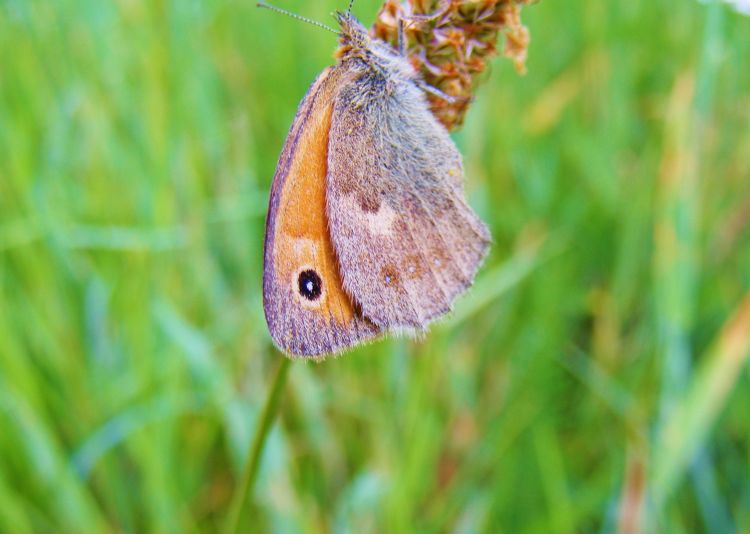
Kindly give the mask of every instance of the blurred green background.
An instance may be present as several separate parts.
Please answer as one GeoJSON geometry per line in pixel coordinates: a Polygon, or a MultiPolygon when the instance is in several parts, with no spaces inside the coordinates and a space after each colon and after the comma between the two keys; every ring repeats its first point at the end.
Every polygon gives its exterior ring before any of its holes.
{"type": "MultiPolygon", "coordinates": [[[[491,228],[495,243],[472,291],[423,340],[387,339],[320,364],[293,362],[244,519],[245,527],[274,532],[607,532],[670,531],[750,532],[750,161],[750,20],[722,4],[675,1],[544,0],[522,11],[532,37],[527,76],[517,76],[509,61],[497,57],[456,140],[464,155],[469,199],[491,228]]],[[[262,243],[269,185],[290,121],[308,85],[331,58],[337,39],[327,32],[236,0],[5,0],[0,3],[0,532],[213,532],[223,524],[280,356],[270,344],[261,303],[262,243]]],[[[345,1],[276,0],[280,6],[327,23],[345,1]]],[[[379,6],[377,0],[356,0],[355,13],[369,26],[379,6]]]]}

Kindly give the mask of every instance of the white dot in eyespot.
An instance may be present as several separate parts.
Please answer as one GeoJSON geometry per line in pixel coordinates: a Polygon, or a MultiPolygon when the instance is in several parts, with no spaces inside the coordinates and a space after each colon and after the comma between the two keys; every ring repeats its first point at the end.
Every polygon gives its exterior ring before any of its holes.
{"type": "Polygon", "coordinates": [[[415,271],[415,267],[412,265],[411,264],[408,268],[409,273],[414,273],[415,271]]]}
{"type": "Polygon", "coordinates": [[[440,259],[436,259],[438,258],[434,259],[434,263],[436,266],[440,266],[441,264],[441,263],[440,259]]]}
{"type": "Polygon", "coordinates": [[[307,269],[301,272],[300,272],[297,278],[297,288],[301,296],[311,302],[319,299],[322,292],[323,283],[320,277],[316,271],[312,269],[307,269]]]}
{"type": "Polygon", "coordinates": [[[385,277],[385,281],[386,283],[390,283],[391,281],[391,277],[390,275],[386,275],[385,277]]]}

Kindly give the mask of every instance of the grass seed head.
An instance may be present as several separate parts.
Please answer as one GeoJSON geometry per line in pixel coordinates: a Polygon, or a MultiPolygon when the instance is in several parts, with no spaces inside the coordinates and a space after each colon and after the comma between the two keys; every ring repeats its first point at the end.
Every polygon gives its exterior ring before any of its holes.
{"type": "Polygon", "coordinates": [[[496,44],[500,33],[505,35],[503,55],[512,60],[518,72],[523,74],[530,34],[520,19],[521,7],[532,0],[385,0],[371,31],[373,35],[398,47],[399,35],[399,20],[403,21],[406,52],[411,62],[429,84],[453,98],[449,101],[437,95],[427,94],[433,113],[449,131],[460,127],[470,103],[480,75],[488,65],[487,59],[497,54],[496,44]]]}

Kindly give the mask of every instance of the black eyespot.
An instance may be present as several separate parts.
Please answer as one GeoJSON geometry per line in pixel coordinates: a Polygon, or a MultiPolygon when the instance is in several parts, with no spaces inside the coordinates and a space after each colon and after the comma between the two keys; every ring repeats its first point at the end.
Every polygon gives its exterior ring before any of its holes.
{"type": "Polygon", "coordinates": [[[311,301],[317,300],[320,296],[322,291],[322,281],[319,275],[313,270],[305,270],[299,274],[298,281],[298,286],[300,294],[307,299],[311,301]]]}

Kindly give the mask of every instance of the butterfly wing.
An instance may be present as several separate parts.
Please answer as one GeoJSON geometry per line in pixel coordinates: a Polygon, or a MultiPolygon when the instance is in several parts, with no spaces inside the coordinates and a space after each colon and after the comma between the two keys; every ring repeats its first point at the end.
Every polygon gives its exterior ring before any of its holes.
{"type": "Polygon", "coordinates": [[[463,189],[463,173],[460,155],[446,131],[430,113],[421,90],[412,82],[402,81],[391,86],[374,76],[365,75],[350,83],[339,92],[333,110],[328,158],[327,209],[332,238],[344,278],[344,288],[361,307],[363,314],[383,329],[420,329],[449,310],[455,298],[469,286],[488,249],[490,238],[488,230],[466,202],[463,189]]]}
{"type": "Polygon", "coordinates": [[[344,72],[328,68],[314,83],[301,103],[281,154],[273,180],[266,225],[263,290],[265,315],[273,339],[282,350],[293,355],[314,356],[337,352],[362,340],[376,336],[380,331],[374,324],[362,317],[344,290],[326,219],[325,190],[327,167],[327,147],[334,97],[344,80],[344,72]]]}

